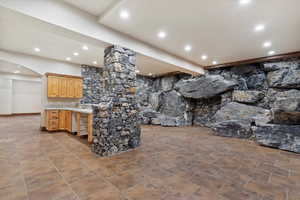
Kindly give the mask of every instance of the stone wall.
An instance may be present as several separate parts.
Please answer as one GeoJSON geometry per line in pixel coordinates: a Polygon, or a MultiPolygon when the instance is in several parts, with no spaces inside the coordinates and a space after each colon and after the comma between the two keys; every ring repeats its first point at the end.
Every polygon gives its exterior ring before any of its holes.
{"type": "Polygon", "coordinates": [[[142,110],[141,115],[143,124],[150,124],[168,126],[174,126],[197,125],[209,127],[214,129],[216,135],[229,137],[246,138],[255,138],[260,144],[279,148],[300,153],[300,63],[299,59],[290,59],[285,61],[261,63],[250,65],[231,67],[220,69],[211,70],[205,76],[193,77],[186,75],[180,75],[156,78],[142,77],[138,78],[138,101],[142,110]]]}
{"type": "MultiPolygon", "coordinates": [[[[101,156],[109,156],[140,146],[140,133],[141,135],[139,116],[139,109],[136,100],[135,90],[136,84],[136,73],[135,58],[136,56],[134,52],[128,49],[117,46],[110,46],[105,51],[104,66],[102,76],[103,81],[100,87],[104,88],[103,93],[92,94],[92,95],[101,95],[99,104],[93,106],[94,123],[93,126],[94,130],[93,133],[94,137],[92,147],[92,151],[101,156]]],[[[97,97],[91,99],[99,99],[97,97]]],[[[89,100],[91,98],[85,98],[89,100]]]]}

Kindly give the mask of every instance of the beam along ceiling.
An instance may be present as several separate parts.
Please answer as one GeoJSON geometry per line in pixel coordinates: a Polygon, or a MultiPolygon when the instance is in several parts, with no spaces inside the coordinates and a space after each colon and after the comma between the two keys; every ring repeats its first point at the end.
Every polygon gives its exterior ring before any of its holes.
{"type": "MultiPolygon", "coordinates": [[[[110,44],[105,44],[97,40],[92,39],[53,25],[41,21],[0,6],[0,28],[1,32],[0,39],[0,49],[15,52],[38,56],[76,64],[83,64],[101,67],[103,65],[104,49],[110,44]],[[89,50],[84,50],[82,46],[87,46],[89,50]],[[75,56],[76,51],[79,55],[75,56]],[[13,25],[17,22],[18,25],[13,25]],[[68,57],[71,60],[67,60],[68,57]]],[[[138,54],[137,57],[137,66],[140,73],[145,75],[150,73],[155,74],[159,74],[177,71],[186,71],[176,66],[169,64],[138,54]]]]}
{"type": "MultiPolygon", "coordinates": [[[[291,0],[287,1],[279,0],[193,0],[186,1],[180,0],[123,0],[102,15],[107,6],[103,1],[92,0],[86,1],[81,1],[77,0],[71,3],[79,8],[99,17],[99,22],[116,30],[153,45],[166,51],[202,65],[206,66],[218,63],[224,63],[237,61],[297,51],[300,51],[300,14],[299,10],[300,4],[300,0],[291,0]],[[125,11],[126,19],[120,18],[120,14],[125,11]],[[161,38],[157,37],[160,31],[165,32],[160,34],[161,38]],[[185,46],[190,45],[190,48],[185,46]]],[[[64,0],[69,2],[72,0],[64,0]]]]}

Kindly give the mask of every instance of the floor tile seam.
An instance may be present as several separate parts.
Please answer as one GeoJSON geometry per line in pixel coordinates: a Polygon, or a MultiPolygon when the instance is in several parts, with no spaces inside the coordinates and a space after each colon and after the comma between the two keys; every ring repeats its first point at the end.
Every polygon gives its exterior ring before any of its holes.
{"type": "MultiPolygon", "coordinates": [[[[68,149],[63,146],[63,144],[59,143],[60,142],[56,140],[56,141],[58,144],[59,145],[63,147],[61,148],[64,148],[71,154],[79,160],[79,162],[89,170],[95,173],[95,174],[103,179],[110,184],[121,193],[121,191],[113,184],[105,177],[101,177],[101,174],[97,173],[99,172],[96,172],[93,170],[84,162],[75,154],[77,153],[74,153],[68,149]]],[[[74,190],[71,187],[72,191],[74,190]]],[[[57,170],[59,171],[58,168],[57,170]]],[[[61,176],[63,176],[62,174],[61,176]]]]}
{"type": "Polygon", "coordinates": [[[48,160],[53,166],[56,170],[59,175],[62,179],[63,181],[68,187],[77,198],[79,200],[81,199],[77,193],[76,193],[68,182],[56,166],[53,162],[48,156],[45,152],[44,152],[48,160]]]}

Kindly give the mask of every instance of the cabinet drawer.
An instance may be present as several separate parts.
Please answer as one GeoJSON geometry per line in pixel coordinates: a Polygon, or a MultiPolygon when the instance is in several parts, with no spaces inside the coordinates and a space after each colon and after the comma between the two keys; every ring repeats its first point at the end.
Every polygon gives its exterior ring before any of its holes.
{"type": "Polygon", "coordinates": [[[57,119],[58,119],[59,115],[59,111],[55,110],[54,111],[50,111],[46,112],[48,113],[48,120],[57,119]]]}

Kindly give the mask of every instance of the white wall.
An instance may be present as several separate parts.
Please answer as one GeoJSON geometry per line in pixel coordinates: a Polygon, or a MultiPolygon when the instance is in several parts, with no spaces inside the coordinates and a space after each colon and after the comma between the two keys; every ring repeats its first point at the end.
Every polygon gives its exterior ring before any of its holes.
{"type": "Polygon", "coordinates": [[[12,95],[12,113],[16,114],[21,113],[38,113],[40,112],[42,107],[41,102],[42,85],[41,82],[24,80],[13,80],[12,95]]]}
{"type": "Polygon", "coordinates": [[[42,98],[42,86],[41,79],[36,77],[25,76],[19,75],[0,74],[0,97],[1,101],[0,106],[0,115],[5,115],[25,113],[37,113],[41,112],[42,104],[41,100],[42,98]]]}
{"type": "Polygon", "coordinates": [[[7,115],[12,113],[12,107],[11,103],[12,95],[12,80],[10,79],[6,79],[0,78],[0,97],[1,101],[0,106],[0,115],[7,115]]]}

